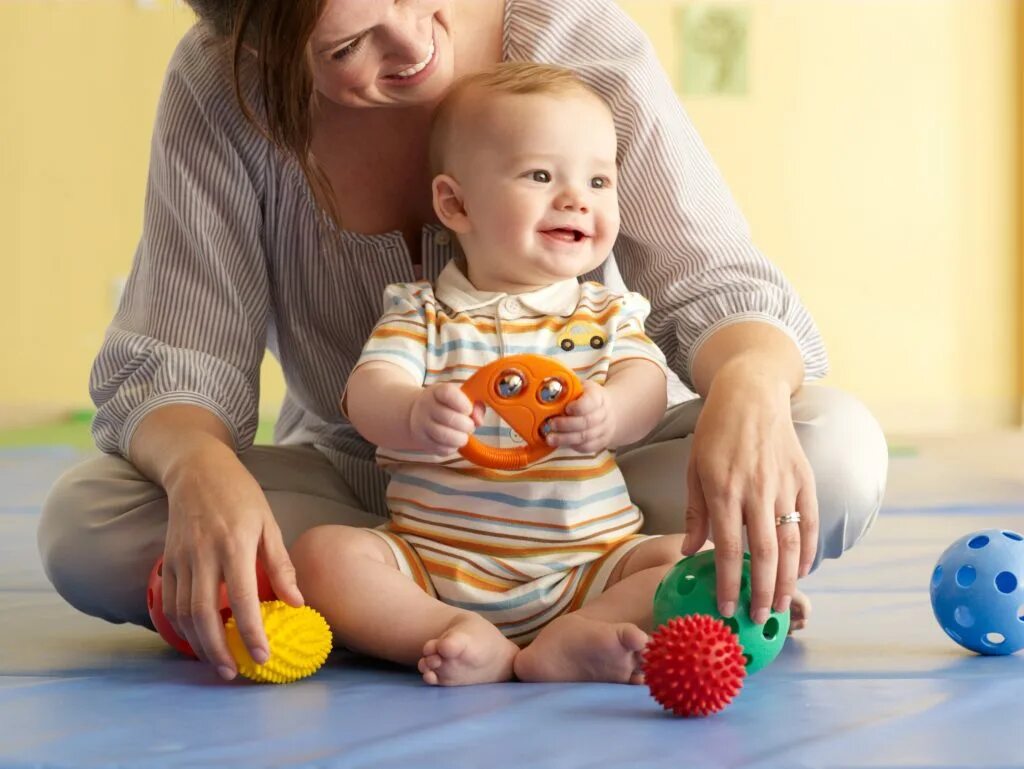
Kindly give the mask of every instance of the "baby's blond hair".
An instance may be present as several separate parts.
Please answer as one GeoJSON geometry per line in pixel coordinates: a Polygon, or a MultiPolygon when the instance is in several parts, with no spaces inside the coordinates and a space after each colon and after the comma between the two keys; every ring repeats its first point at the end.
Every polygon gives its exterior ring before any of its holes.
{"type": "Polygon", "coordinates": [[[445,162],[450,138],[458,116],[460,105],[465,101],[467,94],[478,91],[488,95],[520,95],[543,94],[557,95],[571,93],[586,94],[605,104],[603,98],[577,75],[569,69],[552,65],[530,62],[503,62],[490,68],[464,76],[455,81],[436,108],[431,122],[429,152],[431,174],[436,175],[445,171],[445,162]]]}

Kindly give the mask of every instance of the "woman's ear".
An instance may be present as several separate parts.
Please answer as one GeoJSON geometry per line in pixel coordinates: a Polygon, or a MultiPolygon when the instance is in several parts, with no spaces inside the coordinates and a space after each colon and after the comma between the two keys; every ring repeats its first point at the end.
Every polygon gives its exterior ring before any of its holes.
{"type": "Polygon", "coordinates": [[[434,178],[432,183],[433,201],[435,212],[442,223],[450,230],[458,234],[468,233],[471,228],[468,216],[465,209],[460,185],[454,178],[445,174],[440,174],[434,178]]]}

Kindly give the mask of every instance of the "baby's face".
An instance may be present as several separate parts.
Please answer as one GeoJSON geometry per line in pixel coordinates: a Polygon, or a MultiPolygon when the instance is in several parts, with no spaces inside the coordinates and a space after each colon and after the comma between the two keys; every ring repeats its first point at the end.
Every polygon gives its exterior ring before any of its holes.
{"type": "Polygon", "coordinates": [[[467,258],[470,280],[480,290],[520,292],[583,274],[601,264],[610,253],[619,229],[616,164],[616,136],[610,110],[596,97],[585,93],[550,95],[503,95],[489,98],[464,121],[451,161],[453,174],[462,188],[468,231],[459,234],[467,258]]]}

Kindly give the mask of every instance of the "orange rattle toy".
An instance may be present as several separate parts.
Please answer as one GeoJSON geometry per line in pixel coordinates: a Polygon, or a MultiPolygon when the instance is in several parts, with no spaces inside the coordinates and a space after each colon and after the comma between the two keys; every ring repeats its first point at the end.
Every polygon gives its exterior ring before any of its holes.
{"type": "Polygon", "coordinates": [[[501,449],[485,445],[474,436],[458,451],[475,464],[490,468],[512,470],[521,469],[542,458],[554,449],[546,443],[544,427],[548,419],[562,414],[568,404],[583,393],[582,384],[573,371],[552,359],[536,355],[523,354],[502,358],[481,368],[462,385],[462,389],[473,402],[481,402],[490,407],[524,439],[526,446],[508,449],[501,449]]]}

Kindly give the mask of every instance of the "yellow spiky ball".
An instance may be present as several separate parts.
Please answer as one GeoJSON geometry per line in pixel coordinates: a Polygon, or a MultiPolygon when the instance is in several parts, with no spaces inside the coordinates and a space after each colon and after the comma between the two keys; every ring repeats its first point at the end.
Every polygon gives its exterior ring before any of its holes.
{"type": "Polygon", "coordinates": [[[331,649],[332,643],[332,633],[325,619],[311,607],[291,607],[281,600],[261,602],[260,608],[271,655],[265,664],[259,665],[251,658],[239,632],[234,618],[229,618],[225,625],[228,646],[238,666],[238,672],[243,676],[259,683],[289,683],[311,675],[323,665],[331,649]]]}

